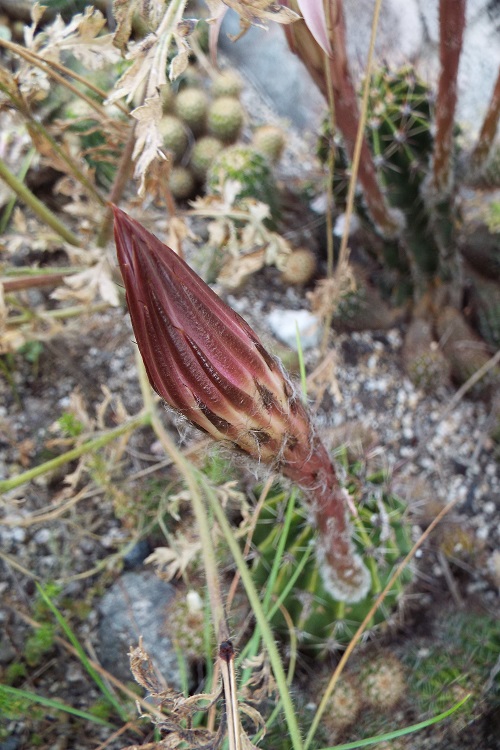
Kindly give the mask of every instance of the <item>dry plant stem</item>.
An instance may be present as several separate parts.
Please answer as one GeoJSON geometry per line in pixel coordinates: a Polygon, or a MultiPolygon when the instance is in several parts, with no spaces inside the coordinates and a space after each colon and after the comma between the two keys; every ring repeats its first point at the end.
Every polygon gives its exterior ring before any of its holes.
{"type": "MultiPolygon", "coordinates": [[[[327,278],[332,278],[334,273],[334,248],[333,225],[333,210],[334,204],[333,187],[335,168],[335,146],[332,140],[332,146],[328,154],[327,199],[326,222],[327,264],[327,278]]],[[[331,127],[331,132],[335,133],[335,104],[331,71],[326,54],[324,56],[325,72],[328,94],[328,105],[331,127]]]]}
{"type": "MultiPolygon", "coordinates": [[[[326,16],[329,24],[329,36],[334,55],[327,60],[331,71],[334,95],[336,122],[344,138],[349,155],[353,158],[356,139],[360,122],[356,91],[348,65],[345,39],[346,33],[342,0],[328,0],[326,16]]],[[[359,178],[368,208],[373,220],[381,233],[386,236],[393,236],[398,228],[378,181],[372,155],[363,135],[359,168],[359,178]]],[[[300,57],[323,95],[328,98],[327,85],[324,68],[324,52],[314,39],[304,22],[301,20],[284,28],[290,48],[300,57]]],[[[287,5],[296,12],[300,13],[296,0],[288,0],[287,5]]]]}
{"type": "Polygon", "coordinates": [[[140,427],[144,426],[150,423],[150,415],[146,412],[142,412],[139,416],[128,421],[118,427],[107,432],[94,439],[87,441],[81,445],[57,457],[32,468],[12,478],[0,481],[0,493],[7,492],[16,488],[44,474],[59,468],[69,462],[74,460],[87,453],[100,449],[117,438],[140,427]]]}
{"type": "Polygon", "coordinates": [[[489,105],[478,139],[478,141],[471,157],[471,163],[473,168],[476,173],[480,171],[484,166],[490,154],[497,130],[500,116],[500,67],[499,69],[494,89],[489,105]]]}
{"type": "MultiPolygon", "coordinates": [[[[337,272],[338,278],[340,278],[349,258],[348,243],[351,219],[354,211],[354,203],[358,171],[360,167],[363,146],[366,142],[364,136],[364,132],[367,114],[370,88],[371,74],[374,56],[376,38],[381,8],[382,0],[376,0],[371,29],[371,33],[365,72],[365,78],[361,109],[353,152],[351,172],[346,205],[344,230],[341,242],[337,272]]],[[[321,351],[325,355],[334,311],[331,310],[325,323],[321,351]]]]}
{"type": "Polygon", "coordinates": [[[105,200],[75,162],[57,142],[41,122],[34,118],[23,100],[19,97],[14,95],[7,87],[0,83],[0,89],[12,102],[17,109],[26,120],[26,127],[31,137],[33,131],[48,143],[53,151],[62,161],[68,168],[70,172],[95,201],[104,205],[105,200]]]}
{"type": "Polygon", "coordinates": [[[457,499],[452,499],[440,512],[423,533],[403,560],[398,566],[360,625],[342,656],[322,697],[304,744],[304,750],[308,750],[311,744],[326,707],[344,668],[353,651],[373,617],[383,602],[387,594],[400,576],[417,551],[435,528],[456,504],[457,499]]]}
{"type": "Polygon", "coordinates": [[[0,279],[0,284],[2,284],[4,292],[9,293],[16,291],[34,288],[53,286],[58,284],[67,276],[77,272],[79,269],[74,269],[68,273],[46,273],[42,275],[34,276],[24,276],[20,278],[8,279],[0,279]]]}
{"type": "MultiPolygon", "coordinates": [[[[31,52],[17,44],[0,38],[0,46],[11,51],[45,72],[58,83],[66,88],[77,97],[84,101],[93,109],[101,115],[109,119],[105,108],[100,104],[77,88],[52,68],[53,63],[48,61],[36,54],[31,52]]],[[[68,70],[62,66],[65,73],[68,70]]]]}
{"type": "Polygon", "coordinates": [[[38,321],[43,322],[47,320],[63,320],[86,315],[97,312],[100,312],[108,309],[110,305],[106,301],[92,305],[79,305],[53,310],[47,310],[40,313],[33,311],[27,311],[18,315],[7,318],[7,326],[17,326],[29,323],[33,321],[38,321]]]}
{"type": "Polygon", "coordinates": [[[132,156],[135,144],[135,124],[131,124],[129,134],[120,158],[117,171],[114,180],[112,188],[109,195],[109,202],[99,230],[96,243],[100,247],[105,247],[111,236],[113,229],[113,212],[110,204],[119,204],[130,175],[132,164],[132,156]]]}
{"type": "Polygon", "coordinates": [[[284,711],[290,731],[290,739],[293,750],[303,750],[296,714],[291,699],[282,661],[270,626],[251,576],[237,541],[222,508],[213,491],[209,491],[208,496],[211,506],[223,533],[235,562],[241,573],[242,582],[245,588],[250,605],[254,613],[256,622],[259,628],[263,641],[267,648],[270,663],[273,670],[284,711]]]}
{"type": "Polygon", "coordinates": [[[453,142],[453,134],[454,120],[457,98],[457,78],[465,25],[466,0],[440,0],[439,11],[440,33],[440,62],[441,68],[436,103],[436,129],[434,151],[433,180],[435,192],[444,196],[448,195],[451,189],[451,172],[450,161],[453,142]]]}
{"type": "MultiPolygon", "coordinates": [[[[4,207],[0,221],[0,235],[2,235],[6,230],[9,224],[11,216],[17,202],[17,198],[14,194],[4,207]]],[[[36,154],[36,149],[32,146],[26,154],[17,175],[19,181],[23,183],[27,173],[36,154]]]]}
{"type": "MultiPolygon", "coordinates": [[[[272,485],[275,480],[275,476],[271,475],[267,480],[262,490],[258,501],[252,513],[252,522],[248,531],[243,554],[245,558],[246,558],[250,551],[252,544],[252,540],[254,533],[261,511],[272,485]]],[[[227,609],[229,610],[235,595],[240,578],[239,571],[236,571],[228,592],[226,603],[227,609]]]]}
{"type": "Polygon", "coordinates": [[[193,469],[165,430],[160,420],[144,366],[138,350],[136,348],[136,360],[141,391],[145,407],[151,418],[151,425],[157,437],[165,451],[171,458],[182,475],[189,491],[200,537],[204,566],[215,633],[219,642],[229,639],[229,630],[226,620],[217,568],[216,558],[210,531],[210,524],[203,499],[198,484],[195,479],[193,469]]]}
{"type": "Polygon", "coordinates": [[[12,172],[8,168],[4,161],[0,157],[0,176],[6,183],[16,194],[20,200],[34,212],[44,224],[48,225],[52,229],[67,242],[74,246],[81,247],[82,245],[78,237],[57,218],[12,172]]]}

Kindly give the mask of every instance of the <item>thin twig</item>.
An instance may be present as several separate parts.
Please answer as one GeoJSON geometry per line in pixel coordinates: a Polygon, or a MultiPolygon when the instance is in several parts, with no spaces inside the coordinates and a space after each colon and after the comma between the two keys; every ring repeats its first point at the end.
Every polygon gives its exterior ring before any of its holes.
{"type": "MultiPolygon", "coordinates": [[[[104,100],[108,97],[108,93],[101,89],[84,77],[57,61],[50,59],[46,59],[37,53],[27,49],[13,42],[0,38],[0,45],[35,65],[54,77],[56,74],[50,68],[57,70],[66,75],[71,77],[98,95],[104,100]]],[[[74,87],[62,77],[58,76],[56,80],[64,86],[68,88],[79,97],[85,100],[95,109],[100,112],[106,112],[95,100],[90,99],[79,90],[74,87]]],[[[129,109],[119,102],[115,102],[114,105],[121,110],[123,114],[129,115],[129,109]]]]}

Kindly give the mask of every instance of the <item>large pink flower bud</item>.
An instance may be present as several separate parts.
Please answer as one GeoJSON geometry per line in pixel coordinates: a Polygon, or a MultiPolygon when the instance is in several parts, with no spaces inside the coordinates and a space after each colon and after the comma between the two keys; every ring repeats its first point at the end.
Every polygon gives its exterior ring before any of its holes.
{"type": "Polygon", "coordinates": [[[116,247],[135,336],[151,385],[164,401],[217,440],[222,440],[280,471],[301,486],[309,496],[312,519],[318,530],[324,577],[337,598],[356,601],[366,593],[367,573],[351,546],[345,498],[325,449],[313,431],[307,412],[278,361],[269,354],[248,324],[216,295],[181,258],[133,219],[114,206],[116,247]]]}

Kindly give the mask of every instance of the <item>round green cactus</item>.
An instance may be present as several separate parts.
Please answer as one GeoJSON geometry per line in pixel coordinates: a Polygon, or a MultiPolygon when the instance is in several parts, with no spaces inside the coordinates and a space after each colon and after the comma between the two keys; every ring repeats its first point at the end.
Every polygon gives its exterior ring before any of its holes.
{"type": "Polygon", "coordinates": [[[194,135],[202,133],[205,127],[208,107],[208,98],[204,91],[198,88],[186,88],[179,92],[176,98],[175,105],[176,112],[180,119],[190,128],[194,135]]]}
{"type": "Polygon", "coordinates": [[[484,711],[484,701],[497,706],[500,696],[500,677],[492,670],[500,652],[500,624],[499,619],[483,612],[468,611],[444,611],[434,624],[434,638],[425,639],[402,655],[403,661],[412,674],[408,682],[408,698],[416,704],[421,712],[434,714],[449,708],[470,692],[473,696],[451,720],[456,728],[474,719],[477,714],[484,711]]]}
{"type": "Polygon", "coordinates": [[[190,163],[191,170],[197,179],[204,181],[209,169],[217,157],[224,147],[221,141],[212,136],[205,136],[196,141],[191,154],[190,163]]]}
{"type": "Polygon", "coordinates": [[[215,98],[222,97],[239,97],[243,88],[243,82],[239,74],[233,70],[227,69],[220,72],[213,80],[212,93],[215,98]]]}
{"type": "Polygon", "coordinates": [[[193,195],[195,188],[195,180],[191,172],[187,168],[180,166],[173,166],[170,172],[169,181],[169,188],[174,198],[178,200],[185,200],[189,198],[193,195]]]}
{"type": "MultiPolygon", "coordinates": [[[[418,78],[410,65],[394,71],[384,66],[375,71],[371,77],[365,135],[371,151],[378,178],[386,193],[388,200],[393,207],[403,211],[406,217],[405,244],[410,251],[419,270],[427,274],[435,273],[439,263],[439,251],[436,238],[438,230],[443,236],[448,228],[448,215],[444,206],[432,213],[434,222],[431,228],[430,211],[424,201],[422,185],[429,172],[433,148],[433,120],[431,91],[428,85],[418,78]]],[[[350,163],[342,144],[333,138],[329,121],[325,121],[317,153],[323,161],[327,161],[332,148],[335,148],[334,186],[334,197],[339,208],[345,208],[350,174],[350,163]]],[[[402,276],[409,276],[410,267],[407,260],[388,248],[384,258],[387,265],[398,270],[402,276]]],[[[356,210],[366,224],[371,225],[362,197],[358,195],[356,199],[356,210]]]]}
{"type": "Polygon", "coordinates": [[[207,192],[213,194],[222,196],[225,186],[230,181],[235,182],[236,201],[248,198],[253,198],[269,205],[272,216],[276,216],[278,211],[277,198],[277,188],[271,168],[266,158],[249,146],[235,145],[222,151],[215,160],[207,175],[207,192]]]}
{"type": "Polygon", "coordinates": [[[160,133],[163,139],[163,144],[166,150],[172,154],[175,161],[179,161],[185,153],[188,145],[188,137],[185,126],[180,119],[172,115],[165,115],[161,120],[159,126],[160,133]]]}
{"type": "Polygon", "coordinates": [[[253,134],[252,143],[256,149],[263,153],[270,161],[274,163],[279,161],[285,146],[285,136],[282,129],[273,125],[264,125],[257,128],[253,134]]]}
{"type": "Polygon", "coordinates": [[[225,96],[215,99],[209,107],[207,118],[207,125],[209,133],[218,138],[225,143],[233,143],[238,139],[244,123],[245,117],[245,113],[243,108],[238,99],[234,97],[225,96]]]}

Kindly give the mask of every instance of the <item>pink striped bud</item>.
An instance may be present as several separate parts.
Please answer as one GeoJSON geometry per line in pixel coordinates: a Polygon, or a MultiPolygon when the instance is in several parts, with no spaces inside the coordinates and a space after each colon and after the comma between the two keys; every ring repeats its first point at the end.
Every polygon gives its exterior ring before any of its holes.
{"type": "Polygon", "coordinates": [[[184,261],[137,222],[114,206],[116,248],[135,336],[152,387],[168,404],[217,440],[229,442],[255,459],[271,466],[296,482],[307,492],[313,521],[322,536],[330,540],[321,555],[327,566],[337,568],[327,575],[338,599],[357,600],[366,593],[366,569],[352,552],[344,494],[338,484],[334,469],[321,442],[313,432],[307,412],[278,361],[267,352],[250,326],[215,294],[184,261]]]}

